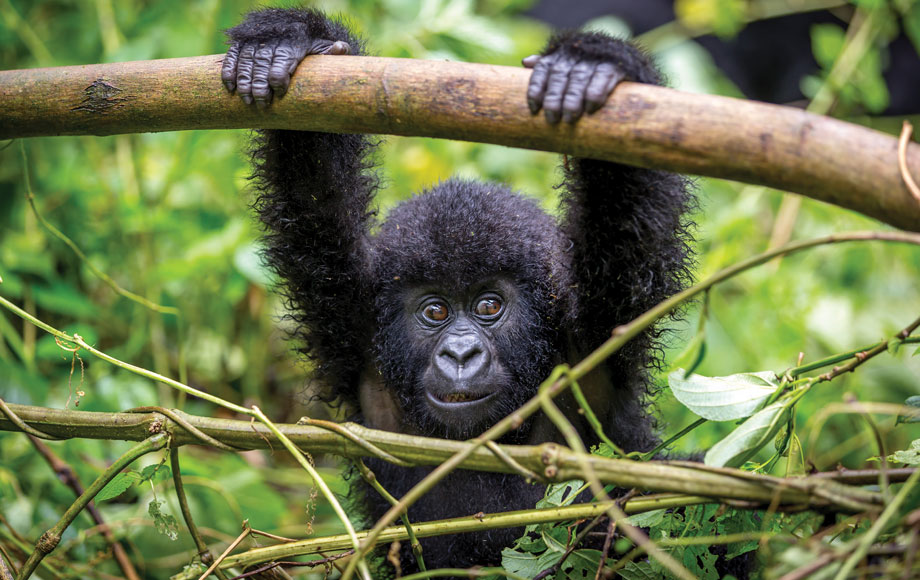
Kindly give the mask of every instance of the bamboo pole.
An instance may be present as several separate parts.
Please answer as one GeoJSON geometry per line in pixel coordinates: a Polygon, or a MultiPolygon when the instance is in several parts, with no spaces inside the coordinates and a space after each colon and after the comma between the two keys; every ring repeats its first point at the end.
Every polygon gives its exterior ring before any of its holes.
{"type": "MultiPolygon", "coordinates": [[[[299,68],[288,94],[264,112],[244,105],[222,87],[219,74],[221,55],[0,72],[0,138],[64,135],[93,135],[199,129],[278,128],[335,132],[353,132],[450,138],[571,154],[764,185],[798,193],[856,211],[907,230],[920,231],[920,203],[908,192],[898,167],[897,139],[870,129],[791,108],[723,97],[690,94],[653,86],[623,82],[603,109],[573,125],[552,126],[529,112],[524,97],[529,71],[510,67],[421,60],[347,56],[312,56],[299,68]]],[[[907,168],[915,176],[920,176],[920,145],[912,143],[907,150],[907,168]]]]}

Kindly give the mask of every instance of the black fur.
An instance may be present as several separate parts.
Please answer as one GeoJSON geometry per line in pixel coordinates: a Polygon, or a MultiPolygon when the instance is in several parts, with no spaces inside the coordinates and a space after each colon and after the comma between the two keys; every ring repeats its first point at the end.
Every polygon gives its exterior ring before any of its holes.
{"type": "MultiPolygon", "coordinates": [[[[513,315],[502,326],[484,331],[497,354],[495,377],[501,395],[482,420],[490,425],[534,395],[539,382],[559,363],[575,363],[609,337],[611,331],[683,287],[688,278],[688,225],[683,217],[691,202],[684,180],[676,175],[588,159],[567,159],[562,184],[564,216],[559,224],[532,201],[498,184],[451,179],[400,204],[377,229],[374,212],[369,207],[379,183],[370,157],[377,142],[365,136],[265,130],[254,141],[256,208],[266,228],[266,260],[280,278],[302,350],[315,364],[316,378],[326,386],[328,396],[358,406],[367,384],[378,384],[399,407],[391,422],[406,432],[464,438],[481,433],[481,424],[469,432],[441,423],[425,406],[420,384],[432,347],[420,334],[406,310],[406,293],[416,287],[461,294],[498,279],[513,285],[513,315]]],[[[657,442],[647,405],[648,371],[658,363],[657,331],[645,332],[585,383],[609,436],[626,450],[649,450],[657,442]]],[[[418,521],[532,507],[543,491],[515,476],[459,471],[450,476],[410,510],[410,519],[418,521]]],[[[279,35],[348,42],[356,54],[364,47],[342,24],[312,10],[265,10],[228,32],[232,43],[265,42],[279,35]]],[[[628,44],[599,34],[566,33],[553,37],[544,54],[562,49],[575,58],[614,62],[626,79],[658,83],[660,77],[645,55],[628,44]]],[[[499,563],[501,551],[520,530],[500,530],[423,541],[426,561],[430,567],[499,563]]],[[[385,487],[398,497],[408,491],[430,468],[401,469],[379,462],[370,463],[385,487]]],[[[507,441],[533,443],[559,437],[539,416],[507,437],[507,441]]],[[[361,409],[369,424],[380,426],[380,408],[361,409]]],[[[370,515],[377,518],[389,506],[369,496],[370,515]]],[[[576,412],[569,415],[592,444],[590,432],[576,412]]],[[[571,402],[563,398],[559,403],[572,412],[571,402]]]]}

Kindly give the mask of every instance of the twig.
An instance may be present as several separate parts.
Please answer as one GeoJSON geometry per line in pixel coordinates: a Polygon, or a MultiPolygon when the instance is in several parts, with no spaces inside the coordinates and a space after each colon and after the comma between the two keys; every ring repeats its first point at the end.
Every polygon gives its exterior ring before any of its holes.
{"type": "Polygon", "coordinates": [[[905,483],[893,499],[866,533],[852,542],[856,547],[835,575],[834,580],[844,580],[855,567],[867,554],[872,545],[881,533],[887,528],[889,520],[900,510],[902,504],[912,493],[914,487],[920,480],[920,470],[917,470],[905,483]]]}
{"type": "Polygon", "coordinates": [[[298,420],[298,424],[303,424],[320,427],[338,434],[359,445],[366,450],[373,456],[384,460],[396,465],[404,467],[410,467],[412,463],[400,459],[374,445],[351,431],[345,426],[341,424],[329,421],[313,419],[308,417],[302,417],[298,420]]]}
{"type": "Polygon", "coordinates": [[[70,524],[85,507],[102,489],[111,480],[136,459],[146,454],[166,446],[167,438],[166,434],[156,434],[133,447],[109,466],[66,511],[57,524],[45,532],[37,542],[34,550],[22,567],[16,580],[25,580],[30,577],[44,557],[56,548],[64,532],[70,524]]]}
{"type": "MultiPolygon", "coordinates": [[[[184,489],[184,483],[181,473],[179,453],[179,449],[175,447],[170,449],[170,458],[172,474],[176,495],[179,503],[180,509],[187,527],[194,542],[200,559],[203,564],[208,565],[213,563],[214,559],[207,545],[203,539],[193,518],[184,489]]],[[[221,580],[227,580],[222,570],[218,568],[213,571],[221,580]]]]}
{"type": "MultiPolygon", "coordinates": [[[[91,499],[86,505],[87,511],[94,522],[98,526],[105,541],[112,549],[114,557],[126,578],[130,580],[139,580],[139,576],[123,547],[114,535],[94,503],[91,499]]],[[[46,461],[61,481],[71,489],[77,497],[83,496],[84,490],[76,474],[69,464],[60,459],[40,438],[29,436],[31,443],[46,461]]]]}
{"type": "Polygon", "coordinates": [[[307,471],[342,523],[356,550],[355,558],[349,561],[350,566],[354,561],[363,578],[370,580],[371,576],[364,557],[359,548],[360,544],[349,518],[343,507],[309,460],[304,456],[304,452],[300,449],[283,433],[277,427],[261,410],[258,406],[252,405],[252,412],[275,436],[290,453],[303,469],[307,471]]]}
{"type": "MultiPolygon", "coordinates": [[[[886,345],[888,341],[882,341],[857,349],[842,353],[829,356],[807,364],[802,364],[787,371],[783,375],[791,380],[801,375],[826,366],[836,364],[850,359],[860,354],[873,349],[884,342],[886,345]]],[[[906,344],[915,343],[920,343],[920,336],[911,336],[903,337],[897,336],[906,344]]]]}
{"type": "Polygon", "coordinates": [[[655,457],[659,452],[667,447],[672,443],[676,441],[699,426],[709,421],[705,418],[701,418],[688,425],[650,451],[641,456],[640,460],[646,461],[655,457]]]}
{"type": "Polygon", "coordinates": [[[619,457],[626,457],[627,453],[612,441],[605,433],[604,429],[584,395],[577,381],[571,381],[569,387],[575,399],[598,439],[608,446],[615,455],[619,457]]]}
{"type": "Polygon", "coordinates": [[[231,452],[244,451],[245,449],[226,444],[200,430],[183,417],[183,412],[158,406],[148,406],[146,407],[138,407],[126,410],[125,412],[132,413],[157,413],[163,415],[173,421],[180,426],[187,432],[200,440],[201,443],[212,446],[218,449],[231,452]]]}
{"type": "MultiPolygon", "coordinates": [[[[369,469],[363,461],[359,460],[354,463],[365,481],[370,485],[385,499],[392,505],[396,505],[399,501],[387,491],[379,481],[373,471],[369,469]]],[[[411,523],[408,518],[408,512],[403,512],[400,516],[407,533],[410,545],[420,570],[425,572],[426,568],[424,563],[422,546],[418,540],[411,523]]]]}
{"type": "MultiPolygon", "coordinates": [[[[847,372],[852,372],[856,368],[872,358],[886,351],[891,339],[879,343],[867,351],[856,353],[851,361],[817,377],[816,383],[829,381],[847,372]]],[[[907,337],[920,326],[920,317],[895,335],[894,339],[898,340],[902,340],[907,337]]]]}
{"type": "Polygon", "coordinates": [[[270,562],[260,567],[248,571],[242,574],[235,576],[228,580],[240,580],[259,575],[267,571],[280,566],[297,567],[308,567],[327,566],[340,559],[344,558],[353,554],[353,549],[342,553],[316,560],[306,561],[280,561],[270,562]]]}
{"type": "Polygon", "coordinates": [[[242,531],[211,564],[199,577],[198,580],[204,580],[212,573],[249,534],[250,530],[248,522],[244,522],[242,531]]]}
{"type": "Polygon", "coordinates": [[[543,481],[540,475],[533,471],[526,468],[508,454],[497,444],[493,441],[487,441],[485,445],[497,457],[516,472],[524,477],[528,482],[543,481]]]}
{"type": "Polygon", "coordinates": [[[608,524],[604,542],[601,553],[601,556],[599,560],[598,568],[595,574],[594,580],[600,580],[600,576],[605,567],[615,530],[616,530],[616,522],[613,520],[608,520],[608,524]]]}
{"type": "Polygon", "coordinates": [[[866,424],[872,435],[878,451],[879,461],[879,471],[878,482],[881,494],[886,502],[890,501],[890,481],[888,473],[888,454],[886,450],[884,438],[880,432],[878,426],[869,413],[859,407],[860,402],[853,396],[847,396],[847,403],[853,405],[857,408],[860,415],[866,424]]]}
{"type": "Polygon", "coordinates": [[[8,567],[6,562],[5,557],[9,557],[4,553],[0,553],[0,580],[14,580],[13,572],[14,573],[16,568],[10,569],[13,565],[11,558],[10,560],[10,567],[8,567]]]}

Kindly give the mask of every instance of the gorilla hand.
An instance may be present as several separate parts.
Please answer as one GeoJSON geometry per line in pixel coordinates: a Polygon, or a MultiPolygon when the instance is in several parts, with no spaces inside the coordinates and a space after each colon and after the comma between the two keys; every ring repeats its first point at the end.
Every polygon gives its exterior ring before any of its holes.
{"type": "Polygon", "coordinates": [[[261,108],[267,107],[275,96],[280,98],[288,89],[293,71],[306,56],[317,54],[349,54],[352,48],[346,41],[315,38],[310,34],[310,22],[292,19],[282,20],[286,13],[274,9],[251,14],[245,22],[227,31],[230,41],[230,46],[224,58],[221,74],[223,83],[230,92],[236,91],[246,104],[254,103],[261,108]]]}
{"type": "Polygon", "coordinates": [[[597,32],[582,33],[570,32],[554,36],[541,55],[533,55],[522,60],[524,66],[533,69],[527,91],[528,106],[534,115],[542,108],[548,123],[555,124],[561,120],[574,124],[586,111],[589,115],[600,109],[619,82],[626,80],[655,84],[661,84],[660,76],[648,57],[633,45],[597,32]]]}

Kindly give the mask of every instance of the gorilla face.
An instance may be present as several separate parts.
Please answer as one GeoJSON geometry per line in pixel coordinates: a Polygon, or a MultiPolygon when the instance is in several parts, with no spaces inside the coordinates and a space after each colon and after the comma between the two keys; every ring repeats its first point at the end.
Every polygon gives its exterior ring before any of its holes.
{"type": "Polygon", "coordinates": [[[535,314],[517,285],[508,279],[500,277],[458,290],[448,290],[434,286],[414,286],[402,293],[402,307],[381,331],[381,344],[392,347],[381,350],[379,358],[386,384],[395,385],[407,420],[424,433],[462,439],[477,435],[522,404],[535,393],[540,379],[548,373],[546,361],[550,341],[537,330],[525,336],[528,325],[523,323],[535,314]]]}
{"type": "Polygon", "coordinates": [[[414,292],[408,303],[408,308],[412,310],[414,337],[429,350],[425,366],[419,378],[419,388],[426,413],[452,431],[457,432],[483,427],[482,422],[508,382],[508,375],[493,337],[513,315],[506,295],[513,294],[513,288],[508,284],[504,291],[492,287],[466,296],[453,296],[424,292],[414,292]]]}

